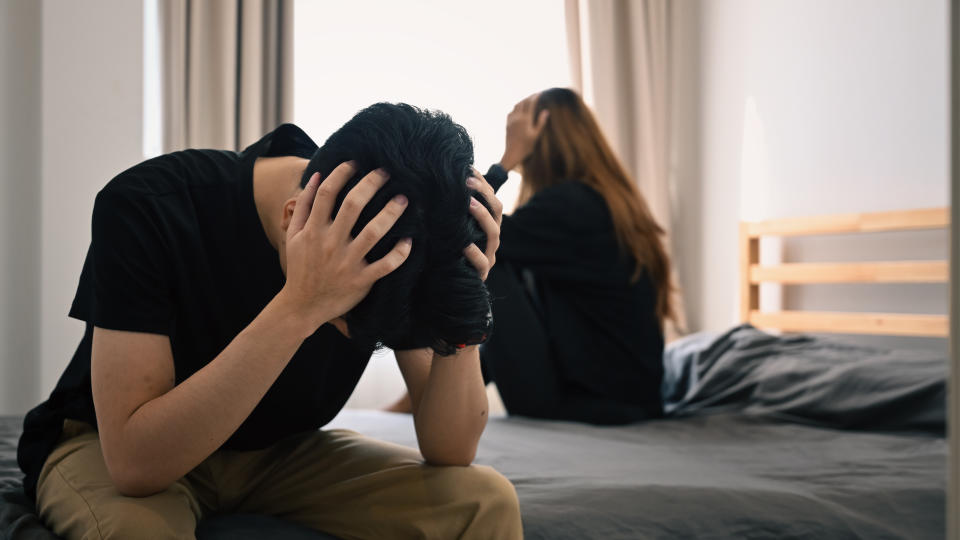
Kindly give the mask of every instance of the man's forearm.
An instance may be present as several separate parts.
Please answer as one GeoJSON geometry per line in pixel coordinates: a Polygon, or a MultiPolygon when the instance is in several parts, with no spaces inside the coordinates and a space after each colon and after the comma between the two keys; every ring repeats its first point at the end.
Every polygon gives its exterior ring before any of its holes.
{"type": "Polygon", "coordinates": [[[487,397],[480,368],[478,346],[470,346],[455,355],[446,357],[434,355],[427,380],[418,401],[414,403],[415,426],[421,452],[428,463],[439,465],[468,465],[473,461],[479,440],[487,421],[488,409],[487,397]]]}
{"type": "Polygon", "coordinates": [[[145,495],[162,490],[194,468],[224,443],[250,414],[282,371],[309,333],[302,322],[284,303],[279,295],[211,362],[171,390],[139,407],[125,423],[120,436],[124,455],[120,462],[127,471],[123,476],[129,479],[131,495],[145,495]]]}

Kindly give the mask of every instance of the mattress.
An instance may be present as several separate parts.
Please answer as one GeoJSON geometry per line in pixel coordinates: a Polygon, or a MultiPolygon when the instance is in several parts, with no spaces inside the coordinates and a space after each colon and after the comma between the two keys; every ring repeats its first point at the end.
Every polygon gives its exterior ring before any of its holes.
{"type": "MultiPolygon", "coordinates": [[[[521,505],[526,539],[730,538],[882,538],[939,539],[945,535],[946,441],[938,436],[848,432],[760,420],[741,415],[721,414],[655,421],[626,427],[602,427],[511,418],[492,418],[480,445],[477,462],[495,467],[515,484],[521,505]]],[[[11,539],[40,527],[28,501],[17,491],[20,474],[14,459],[15,441],[19,431],[19,418],[0,419],[0,487],[3,491],[2,525],[11,539]]],[[[329,426],[352,429],[384,440],[416,446],[411,417],[375,411],[345,410],[329,426]]],[[[241,529],[276,533],[277,522],[246,521],[241,529]]]]}
{"type": "MultiPolygon", "coordinates": [[[[882,538],[939,539],[945,535],[946,441],[938,436],[851,432],[768,421],[735,414],[719,414],[655,421],[624,427],[603,427],[512,418],[492,419],[482,438],[477,461],[495,467],[515,484],[520,503],[527,539],[730,538],[882,538]]],[[[372,411],[344,411],[332,424],[402,444],[416,444],[410,417],[372,411]]]]}
{"type": "MultiPolygon", "coordinates": [[[[480,443],[476,462],[495,467],[515,484],[520,503],[526,539],[728,538],[940,539],[945,535],[946,462],[948,447],[943,431],[946,360],[923,355],[859,349],[803,338],[775,338],[748,327],[737,327],[676,362],[670,378],[671,417],[627,426],[605,427],[513,417],[491,418],[480,443]]],[[[50,538],[21,492],[14,455],[21,419],[0,417],[0,532],[8,538],[50,538]]],[[[328,538],[264,516],[225,516],[200,522],[199,538],[328,538]]],[[[411,416],[374,411],[345,410],[327,427],[350,429],[385,440],[416,447],[411,416]]]]}

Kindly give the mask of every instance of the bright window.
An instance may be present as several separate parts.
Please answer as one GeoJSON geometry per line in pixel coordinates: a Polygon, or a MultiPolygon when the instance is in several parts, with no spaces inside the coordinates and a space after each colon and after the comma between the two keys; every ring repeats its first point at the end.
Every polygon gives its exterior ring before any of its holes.
{"type": "MultiPolygon", "coordinates": [[[[415,0],[400,2],[357,0],[349,2],[322,2],[299,0],[295,3],[294,88],[295,121],[320,143],[359,110],[377,101],[403,102],[448,113],[469,131],[475,143],[476,167],[483,172],[503,154],[505,117],[517,101],[532,93],[552,86],[570,86],[563,3],[556,0],[487,0],[480,2],[415,0]]],[[[516,195],[516,178],[499,195],[510,208],[516,195]]]]}
{"type": "MultiPolygon", "coordinates": [[[[505,118],[515,103],[530,94],[549,87],[570,85],[563,2],[556,0],[486,0],[478,2],[426,0],[325,2],[297,0],[294,9],[294,99],[295,121],[320,143],[361,108],[380,101],[403,102],[426,108],[442,110],[467,129],[474,141],[476,165],[482,172],[503,153],[505,118]]],[[[375,355],[347,406],[379,408],[400,397],[404,387],[391,353],[375,355]]],[[[517,195],[518,178],[513,178],[498,193],[509,211],[517,195]]],[[[497,412],[496,401],[491,400],[491,413],[497,412]]]]}

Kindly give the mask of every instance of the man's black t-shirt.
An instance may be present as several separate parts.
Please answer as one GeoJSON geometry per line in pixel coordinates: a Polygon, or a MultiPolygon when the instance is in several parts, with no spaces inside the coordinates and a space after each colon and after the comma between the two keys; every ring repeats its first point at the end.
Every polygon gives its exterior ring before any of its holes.
{"type": "MultiPolygon", "coordinates": [[[[92,239],[69,316],[86,321],[86,333],[50,398],[27,415],[17,457],[25,474],[25,489],[33,496],[40,469],[59,438],[64,418],[76,419],[96,425],[91,392],[90,368],[92,327],[169,335],[174,360],[177,385],[216,357],[283,287],[284,279],[277,252],[268,241],[259,218],[253,196],[253,166],[258,157],[293,155],[309,159],[318,147],[300,128],[286,123],[240,153],[215,150],[188,150],[160,156],[135,166],[114,178],[97,196],[93,212],[92,239]]],[[[352,392],[369,359],[372,349],[354,344],[330,325],[324,325],[305,341],[253,412],[223,446],[239,450],[260,449],[292,434],[319,428],[335,416],[352,392]]]]}

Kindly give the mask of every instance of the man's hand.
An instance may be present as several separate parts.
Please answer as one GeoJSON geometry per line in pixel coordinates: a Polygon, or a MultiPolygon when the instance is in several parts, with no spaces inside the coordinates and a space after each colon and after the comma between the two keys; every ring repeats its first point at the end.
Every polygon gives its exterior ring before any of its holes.
{"type": "Polygon", "coordinates": [[[512,170],[524,160],[532,151],[535,143],[545,126],[550,111],[542,110],[535,120],[533,114],[537,100],[540,94],[536,93],[517,103],[507,117],[505,149],[500,165],[507,171],[512,170]]]}
{"type": "Polygon", "coordinates": [[[322,324],[346,312],[362,299],[375,281],[400,266],[410,253],[410,242],[401,240],[387,256],[369,265],[363,257],[382,238],[403,212],[407,202],[398,196],[373,218],[355,240],[350,234],[358,215],[389,176],[380,170],[369,174],[348,194],[335,220],[330,219],[337,195],[355,171],[352,164],[342,164],[321,185],[316,174],[299,197],[287,227],[285,240],[287,281],[281,292],[212,360],[180,383],[175,384],[175,362],[168,336],[94,328],[91,351],[91,386],[105,463],[115,487],[126,496],[148,496],[163,491],[222,446],[252,412],[288,364],[305,339],[322,324]]]}
{"type": "Polygon", "coordinates": [[[499,239],[500,227],[502,220],[502,204],[497,198],[493,189],[486,181],[479,171],[473,168],[473,175],[467,179],[467,185],[483,197],[490,206],[490,212],[475,198],[471,197],[470,211],[485,233],[487,238],[485,253],[472,243],[464,249],[464,255],[479,272],[481,279],[485,280],[490,270],[495,265],[495,255],[500,243],[499,239]]]}
{"type": "Polygon", "coordinates": [[[366,225],[356,238],[351,238],[351,232],[362,210],[389,178],[387,171],[379,169],[367,174],[346,196],[335,219],[331,219],[336,197],[356,171],[354,163],[339,164],[321,184],[319,174],[314,174],[298,198],[286,235],[286,282],[279,296],[307,321],[307,337],[320,326],[346,313],[363,299],[376,281],[398,268],[408,257],[412,244],[409,238],[400,240],[387,255],[371,264],[364,257],[386,234],[406,208],[408,201],[403,195],[397,195],[366,225]]]}

